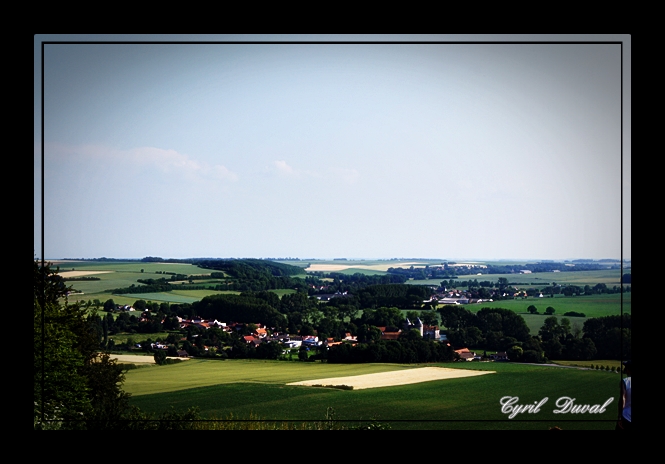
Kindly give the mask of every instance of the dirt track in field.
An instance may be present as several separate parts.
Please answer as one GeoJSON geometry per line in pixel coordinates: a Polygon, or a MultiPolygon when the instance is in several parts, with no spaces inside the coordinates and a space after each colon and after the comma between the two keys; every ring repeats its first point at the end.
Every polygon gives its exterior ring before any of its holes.
{"type": "Polygon", "coordinates": [[[480,371],[461,369],[455,369],[432,367],[419,368],[388,372],[345,377],[319,379],[290,383],[286,385],[317,386],[342,386],[340,385],[352,386],[354,390],[391,386],[413,384],[427,381],[469,377],[495,373],[495,371],[480,371]]]}

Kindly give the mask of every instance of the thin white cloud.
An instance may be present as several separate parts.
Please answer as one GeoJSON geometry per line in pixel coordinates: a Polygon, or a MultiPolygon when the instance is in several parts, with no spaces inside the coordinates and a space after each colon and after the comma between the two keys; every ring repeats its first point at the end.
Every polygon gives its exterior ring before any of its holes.
{"type": "Polygon", "coordinates": [[[102,163],[106,162],[121,163],[125,164],[129,167],[149,166],[166,173],[176,173],[192,180],[209,178],[230,181],[238,180],[238,175],[223,165],[217,164],[213,165],[195,160],[189,156],[170,149],[164,149],[153,147],[140,147],[127,150],[118,150],[103,146],[91,145],[68,146],[57,144],[50,144],[46,150],[47,157],[51,153],[53,158],[63,160],[76,157],[102,163]]]}
{"type": "Polygon", "coordinates": [[[288,175],[297,175],[296,171],[283,160],[277,160],[273,162],[273,164],[274,165],[278,172],[288,175]]]}
{"type": "Polygon", "coordinates": [[[223,165],[211,165],[200,162],[174,150],[168,150],[152,147],[141,147],[129,151],[138,159],[153,164],[166,172],[176,170],[189,177],[207,177],[224,180],[236,181],[238,177],[236,173],[233,172],[223,165]]]}
{"type": "Polygon", "coordinates": [[[212,169],[213,176],[219,179],[227,180],[236,181],[238,178],[237,174],[222,165],[215,165],[212,169]]]}

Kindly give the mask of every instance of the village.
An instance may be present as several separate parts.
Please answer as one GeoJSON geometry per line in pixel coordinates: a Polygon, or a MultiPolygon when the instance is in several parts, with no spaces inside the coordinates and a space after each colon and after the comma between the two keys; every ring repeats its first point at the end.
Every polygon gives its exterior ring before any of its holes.
{"type": "MultiPolygon", "coordinates": [[[[190,319],[185,319],[177,317],[180,329],[185,330],[189,327],[202,330],[217,329],[228,334],[236,334],[248,347],[256,349],[259,345],[269,343],[279,343],[283,348],[282,354],[288,354],[289,350],[297,348],[305,351],[326,349],[335,346],[347,343],[355,347],[358,342],[358,337],[348,331],[342,340],[335,341],[334,337],[329,337],[322,339],[315,335],[304,335],[281,333],[274,327],[267,327],[260,323],[221,322],[217,320],[207,320],[195,317],[190,319]]],[[[381,341],[398,340],[408,332],[414,329],[419,333],[422,339],[440,342],[450,346],[446,335],[441,333],[438,326],[424,324],[419,317],[412,322],[407,317],[401,329],[385,326],[377,326],[381,341]]],[[[508,357],[505,351],[498,352],[483,356],[464,347],[453,351],[457,354],[456,359],[463,361],[508,361],[508,357]]],[[[149,342],[150,350],[173,350],[172,345],[166,342],[149,342]]],[[[175,354],[181,358],[189,358],[194,357],[185,349],[176,349],[175,354]]],[[[131,312],[135,310],[131,305],[118,305],[117,310],[131,312]]],[[[147,310],[140,315],[139,322],[150,320],[150,314],[147,310]]],[[[130,349],[135,350],[144,350],[146,346],[138,342],[130,349]]],[[[212,351],[210,346],[202,345],[203,352],[212,351]]],[[[200,338],[201,334],[192,334],[193,339],[200,338]]],[[[187,337],[181,337],[179,341],[183,342],[187,341],[187,337]]],[[[468,301],[465,297],[459,298],[468,301]]],[[[455,294],[451,291],[451,297],[455,294]]]]}

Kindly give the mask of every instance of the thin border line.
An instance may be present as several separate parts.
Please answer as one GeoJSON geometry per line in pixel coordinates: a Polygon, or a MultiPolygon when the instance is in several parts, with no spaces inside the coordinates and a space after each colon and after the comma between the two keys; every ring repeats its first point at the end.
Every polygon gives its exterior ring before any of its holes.
{"type": "Polygon", "coordinates": [[[45,215],[44,198],[45,173],[44,164],[44,48],[45,44],[42,41],[41,48],[41,129],[41,259],[40,282],[41,286],[40,291],[41,325],[41,376],[40,380],[41,400],[41,417],[42,423],[44,423],[45,415],[44,400],[45,402],[45,307],[45,275],[44,271],[45,267],[44,222],[45,215]]]}
{"type": "MultiPolygon", "coordinates": [[[[620,252],[621,256],[620,269],[621,274],[620,281],[621,286],[620,303],[621,326],[622,330],[621,338],[623,334],[623,171],[623,40],[615,41],[511,41],[500,42],[492,41],[324,41],[180,41],[41,41],[41,48],[41,151],[41,201],[41,225],[42,271],[45,265],[44,228],[44,124],[44,45],[49,44],[129,44],[133,45],[152,44],[160,45],[177,44],[181,45],[196,44],[283,44],[296,45],[301,44],[334,45],[338,44],[347,45],[357,45],[374,44],[378,45],[455,44],[468,44],[479,45],[486,44],[497,45],[526,44],[530,45],[565,44],[620,44],[621,115],[621,129],[620,133],[621,143],[621,182],[620,203],[621,209],[620,252]]],[[[500,420],[480,420],[386,420],[381,422],[503,422],[500,420]]],[[[42,304],[42,371],[41,386],[43,407],[44,395],[44,309],[42,304]]],[[[534,420],[509,421],[513,422],[543,422],[547,420],[534,420]]],[[[277,420],[273,421],[257,420],[257,422],[290,422],[290,420],[277,420]]],[[[44,299],[44,276],[42,272],[42,299],[44,299]]],[[[322,420],[299,421],[301,422],[326,422],[322,420]]],[[[621,347],[621,360],[624,355],[622,342],[621,347]]],[[[592,421],[593,422],[612,422],[605,420],[592,421]]],[[[43,421],[44,410],[42,406],[41,416],[43,421]]],[[[585,422],[569,420],[567,422],[585,422]]]]}

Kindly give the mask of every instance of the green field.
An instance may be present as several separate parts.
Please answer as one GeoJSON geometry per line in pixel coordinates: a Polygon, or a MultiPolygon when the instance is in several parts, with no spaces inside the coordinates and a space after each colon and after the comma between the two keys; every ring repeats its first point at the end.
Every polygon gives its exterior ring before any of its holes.
{"type": "Polygon", "coordinates": [[[484,307],[510,309],[521,315],[529,315],[527,309],[531,304],[536,307],[540,316],[546,317],[544,313],[547,307],[552,306],[555,310],[554,315],[560,317],[566,312],[574,311],[584,313],[586,317],[600,317],[608,315],[619,315],[623,307],[623,313],[631,313],[631,293],[624,293],[622,299],[622,294],[605,294],[585,296],[558,296],[554,298],[531,298],[486,302],[464,306],[474,312],[484,307]]]}
{"type": "Polygon", "coordinates": [[[476,377],[432,381],[409,385],[350,391],[316,387],[286,386],[288,382],[419,367],[383,364],[342,365],[277,361],[237,360],[192,360],[175,365],[158,366],[128,371],[124,390],[133,394],[131,402],[145,411],[157,413],[174,408],[181,411],[196,405],[204,418],[258,418],[264,420],[321,421],[329,407],[334,409],[336,418],[342,421],[366,421],[373,418],[388,424],[394,429],[527,429],[546,430],[554,425],[564,429],[613,429],[620,376],[616,373],[571,368],[503,363],[450,363],[437,366],[450,368],[491,370],[497,373],[476,377]],[[615,398],[603,414],[555,414],[555,402],[564,395],[575,399],[576,404],[603,404],[610,398],[615,398]],[[511,420],[501,412],[500,399],[505,396],[518,396],[520,404],[530,404],[549,398],[538,414],[522,414],[511,420]]]}
{"type": "MultiPolygon", "coordinates": [[[[146,334],[142,333],[120,333],[108,336],[118,345],[126,343],[129,339],[133,340],[135,344],[140,343],[149,339],[156,341],[157,339],[166,340],[170,332],[163,331],[165,332],[150,333],[146,334]]],[[[151,355],[141,350],[140,351],[124,352],[122,354],[132,354],[144,356],[147,355],[151,355]]]]}
{"type": "Polygon", "coordinates": [[[599,365],[604,367],[607,366],[611,368],[621,368],[621,362],[617,360],[599,360],[583,361],[579,360],[575,361],[567,361],[560,360],[556,361],[553,361],[557,364],[564,366],[586,367],[597,366],[599,365]]]}
{"type": "Polygon", "coordinates": [[[553,298],[532,298],[494,301],[461,306],[474,313],[483,308],[500,308],[512,310],[517,313],[524,319],[532,334],[536,335],[548,316],[544,312],[549,305],[555,309],[554,316],[558,318],[568,317],[572,325],[582,327],[586,319],[621,314],[622,308],[624,313],[631,313],[631,293],[623,293],[623,300],[621,294],[603,294],[599,295],[566,297],[562,295],[557,295],[553,298]],[[564,313],[572,311],[585,314],[585,317],[574,317],[564,316],[564,313]],[[536,306],[539,314],[530,314],[526,309],[532,305],[536,306]]]}

